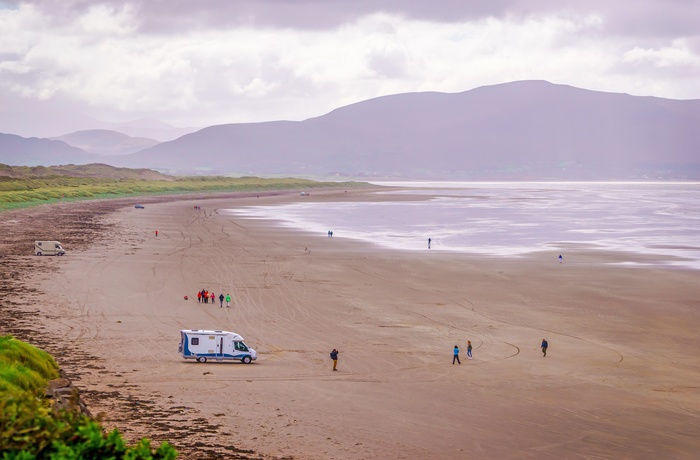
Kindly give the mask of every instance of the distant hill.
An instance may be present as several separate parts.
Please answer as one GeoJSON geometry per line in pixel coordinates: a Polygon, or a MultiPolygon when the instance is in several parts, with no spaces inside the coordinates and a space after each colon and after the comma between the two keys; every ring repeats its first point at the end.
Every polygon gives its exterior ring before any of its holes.
{"type": "Polygon", "coordinates": [[[127,122],[109,123],[111,122],[101,122],[92,125],[96,128],[111,130],[126,134],[136,138],[141,138],[154,139],[160,142],[173,140],[183,135],[191,133],[201,129],[201,127],[176,127],[156,120],[146,119],[140,119],[127,122]]]}
{"type": "Polygon", "coordinates": [[[683,101],[590,91],[541,81],[523,81],[479,88],[461,93],[410,93],[376,98],[337,109],[325,115],[299,122],[282,121],[214,126],[115,160],[118,164],[147,167],[177,173],[188,173],[205,170],[217,173],[343,176],[362,178],[391,178],[465,180],[488,179],[553,179],[574,180],[659,178],[672,179],[700,179],[700,100],[683,101]]]}
{"type": "Polygon", "coordinates": [[[7,177],[15,179],[53,177],[59,176],[64,177],[88,177],[110,179],[162,180],[163,181],[172,181],[176,178],[148,169],[139,169],[119,168],[103,164],[70,165],[52,166],[47,167],[41,166],[11,166],[0,163],[0,177],[7,177]]]}
{"type": "Polygon", "coordinates": [[[10,165],[25,165],[29,166],[40,165],[54,165],[71,163],[76,164],[83,164],[93,162],[100,157],[96,155],[88,153],[78,148],[69,145],[62,141],[38,138],[24,138],[16,135],[0,133],[0,162],[10,165]]]}
{"type": "Polygon", "coordinates": [[[157,145],[159,141],[153,139],[137,137],[132,137],[119,132],[110,130],[95,129],[80,131],[49,139],[55,140],[59,140],[90,153],[101,155],[123,155],[137,152],[144,149],[157,145]]]}
{"type": "MultiPolygon", "coordinates": [[[[474,180],[579,180],[700,179],[700,100],[675,100],[591,91],[540,81],[523,81],[483,87],[454,94],[430,92],[401,94],[376,98],[337,109],[325,115],[298,122],[280,121],[220,125],[209,127],[128,155],[101,157],[99,161],[117,166],[149,168],[173,174],[281,175],[314,178],[474,180]]],[[[67,160],[61,155],[32,147],[33,154],[19,155],[21,148],[9,149],[0,137],[0,161],[12,164],[46,164],[60,156],[60,163],[88,163],[96,160],[67,160]],[[13,152],[13,162],[5,160],[7,152],[13,152]]]]}

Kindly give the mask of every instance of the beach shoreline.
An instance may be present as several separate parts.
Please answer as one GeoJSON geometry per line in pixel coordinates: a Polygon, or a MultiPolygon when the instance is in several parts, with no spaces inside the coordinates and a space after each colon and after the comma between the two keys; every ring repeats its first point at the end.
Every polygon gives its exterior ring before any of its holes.
{"type": "MultiPolygon", "coordinates": [[[[85,230],[76,249],[62,258],[28,257],[16,244],[35,235],[21,230],[46,210],[13,211],[3,222],[2,262],[7,278],[24,283],[26,291],[7,291],[2,311],[15,310],[17,337],[44,346],[71,375],[94,413],[103,412],[106,427],[118,427],[130,440],[143,436],[170,441],[188,458],[340,458],[563,458],[664,458],[691,458],[700,446],[698,420],[700,366],[692,353],[700,342],[695,332],[700,324],[699,289],[695,270],[613,266],[615,254],[575,252],[576,263],[557,264],[552,252],[517,258],[495,258],[440,252],[391,251],[365,243],[282,228],[267,221],[219,214],[225,207],[300,200],[298,191],[271,196],[203,197],[147,202],[144,210],[133,209],[133,200],[114,201],[100,214],[97,204],[74,203],[53,209],[56,220],[73,220],[65,231],[85,230]],[[253,365],[186,362],[177,355],[178,329],[225,329],[240,333],[260,355],[253,365]],[[199,304],[194,296],[201,287],[234,296],[233,309],[199,304]],[[465,353],[467,340],[474,342],[474,360],[451,365],[452,347],[457,343],[465,353]],[[339,371],[333,374],[328,352],[340,349],[339,371]],[[546,336],[551,349],[544,359],[538,344],[546,336]]],[[[344,200],[377,199],[367,190],[314,192],[307,200],[344,200]]],[[[624,257],[638,263],[645,257],[624,257]]]]}

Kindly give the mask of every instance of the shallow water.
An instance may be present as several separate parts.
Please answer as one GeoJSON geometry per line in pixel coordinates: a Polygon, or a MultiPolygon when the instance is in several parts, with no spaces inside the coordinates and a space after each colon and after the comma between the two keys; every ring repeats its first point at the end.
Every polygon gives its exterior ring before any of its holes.
{"type": "Polygon", "coordinates": [[[316,233],[325,237],[330,229],[336,237],[364,240],[387,248],[402,250],[427,250],[427,239],[432,238],[431,250],[454,251],[495,256],[501,255],[516,256],[539,251],[562,252],[586,249],[623,251],[660,256],[663,264],[700,269],[700,183],[490,183],[382,182],[376,184],[414,188],[409,191],[388,189],[378,194],[416,196],[416,200],[377,202],[303,202],[271,206],[253,206],[227,210],[237,215],[278,220],[281,225],[316,233]]]}

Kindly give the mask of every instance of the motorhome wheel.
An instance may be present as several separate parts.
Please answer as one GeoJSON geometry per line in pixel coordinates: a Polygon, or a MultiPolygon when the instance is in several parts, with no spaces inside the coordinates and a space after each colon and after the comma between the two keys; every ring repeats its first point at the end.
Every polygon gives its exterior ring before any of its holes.
{"type": "Polygon", "coordinates": [[[207,361],[206,357],[199,357],[198,356],[197,361],[201,363],[205,363],[207,361]]]}
{"type": "Polygon", "coordinates": [[[242,362],[245,364],[250,364],[252,360],[250,356],[245,356],[242,358],[242,362]]]}
{"type": "Polygon", "coordinates": [[[37,252],[36,255],[38,256],[42,256],[42,253],[41,252],[37,252]]]}

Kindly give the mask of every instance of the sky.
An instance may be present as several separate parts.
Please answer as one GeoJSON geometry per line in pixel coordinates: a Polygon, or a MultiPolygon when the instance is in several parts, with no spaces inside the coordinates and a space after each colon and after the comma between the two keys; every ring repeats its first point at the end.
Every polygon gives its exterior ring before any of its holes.
{"type": "Polygon", "coordinates": [[[482,86],[520,80],[543,80],[592,90],[679,99],[700,99],[700,0],[313,0],[146,0],[138,1],[60,0],[14,1],[0,0],[0,132],[37,136],[58,135],[89,127],[96,120],[115,122],[149,119],[180,127],[278,120],[300,120],[325,114],[335,108],[379,96],[409,92],[432,91],[456,93],[482,86]]]}

